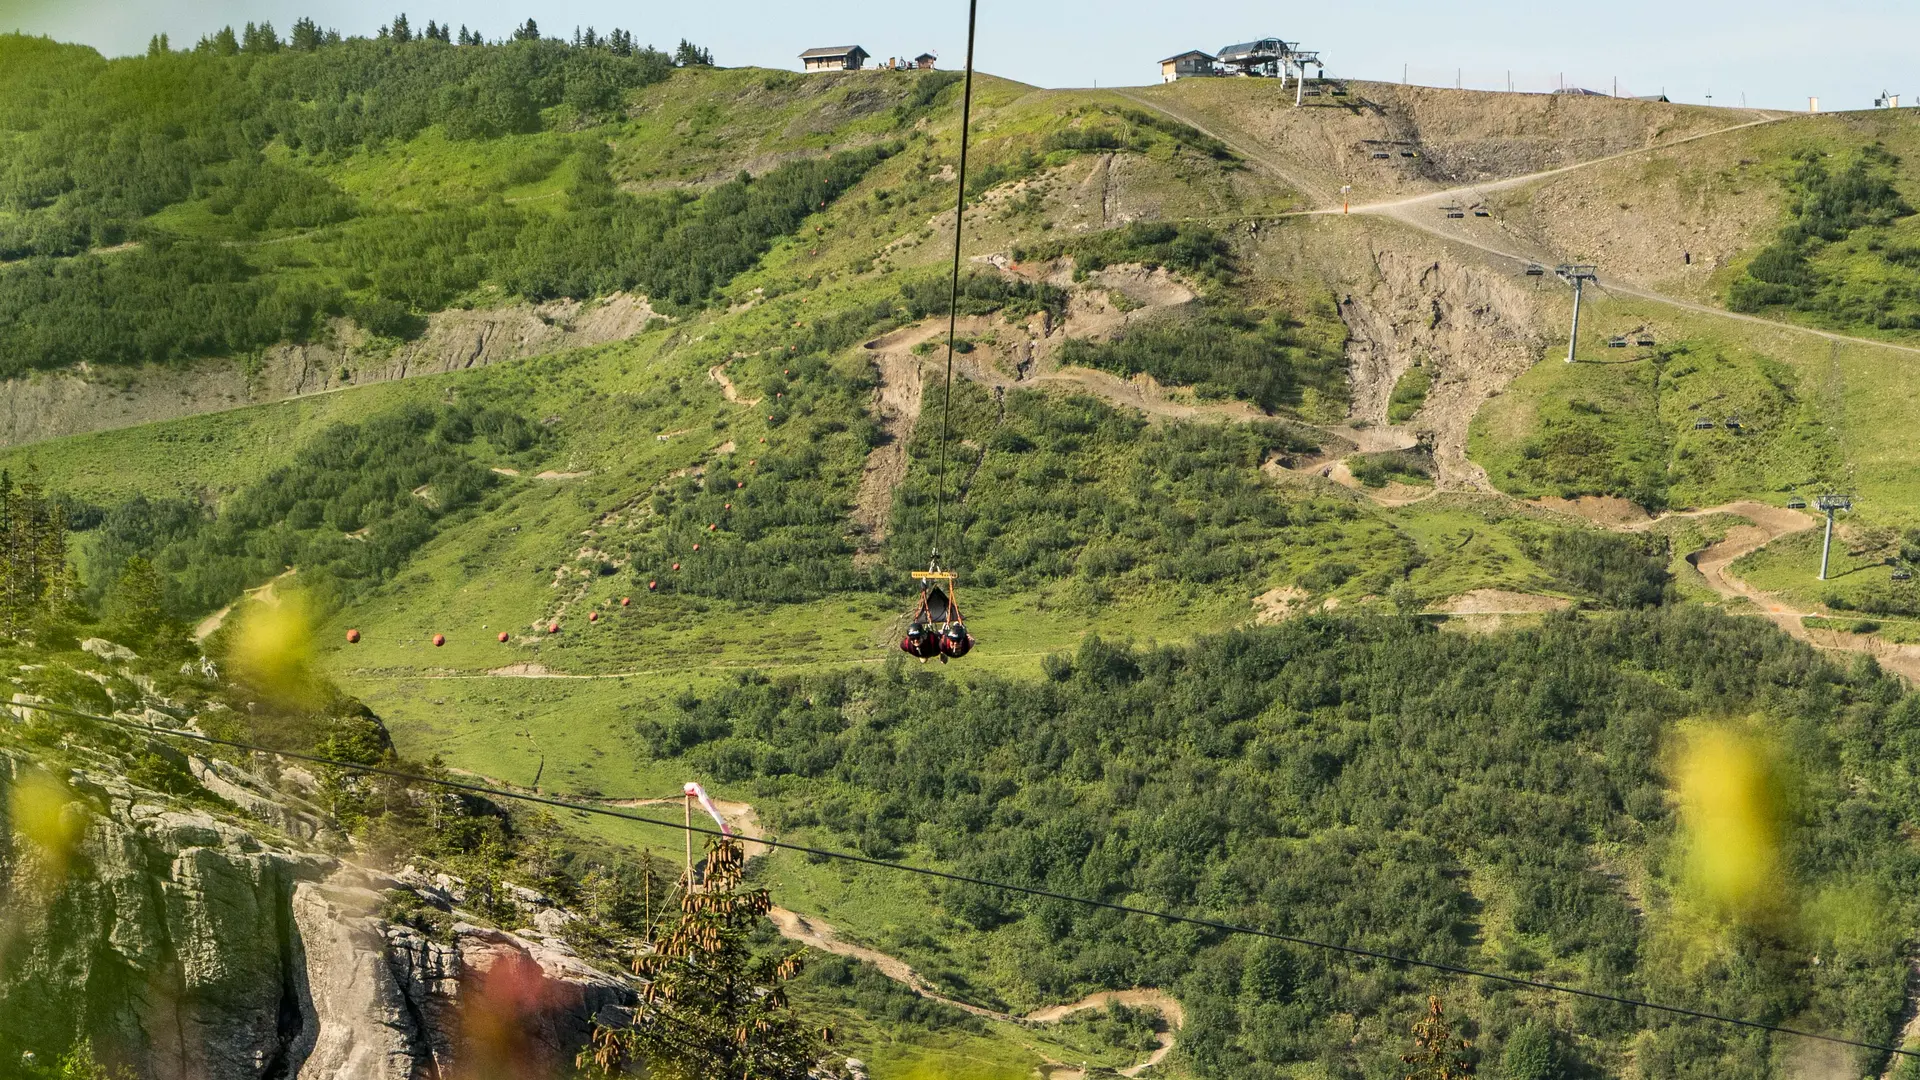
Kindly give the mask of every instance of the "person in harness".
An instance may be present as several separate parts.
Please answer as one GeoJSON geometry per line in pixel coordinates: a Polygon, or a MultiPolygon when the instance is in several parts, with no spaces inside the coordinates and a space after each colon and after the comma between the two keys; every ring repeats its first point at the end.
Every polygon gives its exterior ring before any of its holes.
{"type": "Polygon", "coordinates": [[[924,661],[941,654],[944,635],[935,632],[917,618],[910,623],[904,636],[900,643],[900,648],[908,654],[924,661]]]}
{"type": "MultiPolygon", "coordinates": [[[[921,600],[900,643],[901,650],[923,661],[938,657],[943,663],[966,656],[975,641],[964,625],[960,611],[948,591],[937,584],[923,587],[921,600]]],[[[939,579],[946,581],[950,589],[953,579],[951,574],[938,574],[939,579]]]]}

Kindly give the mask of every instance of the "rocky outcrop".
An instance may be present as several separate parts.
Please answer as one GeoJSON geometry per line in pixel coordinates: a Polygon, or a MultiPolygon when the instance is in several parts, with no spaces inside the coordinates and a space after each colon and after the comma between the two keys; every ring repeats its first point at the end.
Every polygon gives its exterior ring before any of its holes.
{"type": "MultiPolygon", "coordinates": [[[[555,1075],[570,1063],[597,1020],[616,1020],[638,1000],[629,980],[601,971],[545,930],[501,931],[456,908],[459,882],[438,888],[419,874],[384,875],[343,862],[308,842],[337,833],[308,806],[282,807],[287,822],[312,829],[298,840],[203,809],[182,806],[111,775],[79,770],[56,781],[23,758],[0,750],[0,1031],[0,1061],[18,1060],[24,1051],[51,1061],[84,1036],[102,1060],[127,1067],[141,1080],[211,1080],[312,1077],[334,1080],[444,1078],[459,1066],[482,1065],[495,1075],[555,1075]],[[61,792],[59,805],[11,820],[14,791],[61,792]],[[397,898],[415,912],[429,911],[432,934],[381,916],[397,898]]],[[[230,765],[194,761],[196,775],[255,801],[265,798],[258,779],[230,765]]],[[[521,899],[524,921],[541,927],[564,928],[571,916],[521,899]]]]}
{"type": "Polygon", "coordinates": [[[1468,427],[1481,406],[1534,364],[1543,349],[1534,297],[1508,276],[1447,259],[1380,251],[1373,280],[1341,298],[1339,311],[1349,330],[1348,351],[1352,422],[1378,428],[1387,424],[1389,399],[1397,381],[1416,363],[1427,365],[1433,381],[1422,410],[1409,422],[1414,432],[1433,446],[1441,488],[1491,491],[1483,470],[1466,456],[1468,427]]]}
{"type": "Polygon", "coordinates": [[[177,366],[119,369],[80,368],[0,381],[0,446],[24,444],[79,433],[111,429],[326,392],[352,386],[467,369],[559,350],[620,340],[640,332],[656,316],[644,298],[617,293],[590,306],[566,299],[537,305],[517,304],[495,309],[440,312],[430,317],[421,338],[398,345],[370,338],[345,320],[336,320],[323,341],[272,347],[250,365],[227,359],[177,366]]]}

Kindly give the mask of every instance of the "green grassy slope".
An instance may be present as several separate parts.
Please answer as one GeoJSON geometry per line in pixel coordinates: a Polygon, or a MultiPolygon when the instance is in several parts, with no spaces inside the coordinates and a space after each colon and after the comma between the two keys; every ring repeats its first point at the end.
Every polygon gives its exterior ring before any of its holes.
{"type": "MultiPolygon", "coordinates": [[[[969,829],[992,835],[997,871],[1234,917],[1278,918],[1460,959],[1885,1037],[1900,994],[1894,905],[1867,923],[1736,941],[1686,899],[1660,762],[1691,717],[1761,714],[1819,741],[1810,803],[1854,815],[1838,761],[1895,782],[1870,737],[1911,712],[1892,683],[1826,668],[1757,628],[1678,613],[1573,617],[1487,639],[1432,635],[1402,616],[1481,588],[1623,607],[1667,567],[1684,601],[1709,595],[1681,555],[1726,532],[1727,521],[1682,523],[1640,546],[1497,494],[1449,491],[1396,507],[1279,463],[1333,460],[1364,433],[1331,431],[1349,396],[1340,367],[1350,292],[1397,237],[1390,223],[1249,226],[1312,201],[1293,185],[1119,92],[1054,92],[983,78],[965,256],[1011,256],[1065,292],[995,292],[966,312],[1001,380],[963,378],[954,395],[955,476],[964,477],[946,538],[980,648],[958,668],[919,670],[893,647],[929,544],[936,391],[931,380],[878,543],[850,522],[872,450],[889,447],[871,341],[888,329],[934,320],[955,192],[954,90],[931,77],[690,68],[657,72],[584,113],[560,95],[516,131],[474,133],[456,111],[322,153],[274,128],[245,153],[196,164],[191,188],[130,220],[137,250],[46,258],[102,264],[197,241],[244,261],[246,283],[337,289],[344,317],[393,315],[392,332],[441,307],[637,287],[680,228],[723,220],[757,229],[737,264],[668,305],[671,318],[609,345],[4,451],[0,466],[38,476],[105,515],[76,539],[96,587],[114,576],[123,505],[135,494],[201,507],[169,548],[182,616],[200,616],[294,561],[322,600],[322,666],[384,718],[403,752],[515,783],[619,797],[671,795],[689,777],[761,806],[783,833],[956,866],[969,829]],[[1085,365],[1196,384],[1169,397],[1203,418],[1171,421],[1101,396],[1096,381],[1015,381],[996,341],[1035,320],[1090,320],[1093,290],[1052,257],[1165,264],[1202,299],[1064,354],[1085,365]],[[329,441],[348,446],[407,408],[439,473],[399,491],[278,490],[329,441]],[[236,169],[274,170],[301,206],[347,200],[339,220],[249,225],[229,198],[236,169]],[[839,156],[879,150],[796,209],[736,215],[744,199],[839,156]],[[451,431],[462,408],[506,409],[539,435],[515,446],[451,431]],[[1348,896],[1261,891],[1294,864],[1356,875],[1348,896]],[[446,279],[408,243],[478,232],[446,279]],[[1219,638],[1285,606],[1349,613],[1219,638]],[[577,238],[612,221],[590,259],[559,261],[546,234],[577,238]],[[1448,696],[1422,680],[1468,669],[1499,692],[1448,696]],[[1271,410],[1255,423],[1219,421],[1225,398],[1271,410]],[[941,698],[963,702],[966,737],[942,730],[941,698]],[[1240,809],[1192,801],[1216,784],[1243,796],[1240,809]],[[1717,643],[1707,660],[1669,647],[1690,634],[1717,643]],[[472,468],[488,472],[474,492],[437,503],[472,468]],[[1839,975],[1798,958],[1849,949],[1839,975]],[[1729,989],[1719,973],[1744,964],[1765,972],[1729,989]],[[1434,944],[1399,937],[1434,915],[1434,944]]],[[[1898,356],[1601,293],[1582,364],[1540,363],[1488,400],[1468,450],[1507,496],[1622,494],[1657,508],[1854,487],[1864,525],[1899,533],[1912,516],[1910,398],[1898,356]],[[1609,351],[1599,340],[1645,325],[1657,346],[1609,351]]],[[[1403,974],[1297,966],[1283,988],[1250,976],[1239,945],[1103,924],[779,856],[762,870],[777,895],[985,1003],[1026,1008],[1108,986],[1162,985],[1196,1005],[1178,1071],[1201,1075],[1346,1075],[1389,1067],[1424,984],[1403,974]]],[[[1586,155],[1712,129],[1719,115],[1622,103],[1530,102],[1508,132],[1475,111],[1498,103],[1374,89],[1387,114],[1287,113],[1242,81],[1148,91],[1217,131],[1316,161],[1412,123],[1434,157],[1379,193],[1430,190],[1450,167],[1544,168],[1559,143],[1586,155]]],[[[1111,1046],[897,1011],[880,989],[821,984],[879,1076],[1008,1075],[1111,1046]]],[[[1639,1046],[1655,1075],[1769,1075],[1777,1051],[1579,1010],[1555,1016],[1584,1062],[1612,1070],[1639,1046]]],[[[1702,161],[1670,173],[1674,192],[1721,174],[1717,155],[1757,153],[1745,191],[1776,185],[1801,137],[1781,125],[1701,144],[1702,161]]],[[[1885,883],[1805,839],[1807,910],[1871,894],[1885,883]]],[[[1540,1001],[1448,988],[1483,1017],[1494,1046],[1540,1001]]],[[[565,823],[596,842],[674,848],[673,834],[582,817],[565,823]]],[[[1741,252],[1771,243],[1785,195],[1742,219],[1741,252]]],[[[1445,376],[1393,398],[1409,428],[1451,389],[1445,376]]],[[[1894,834],[1860,825],[1860,850],[1895,859],[1894,834]]],[[[1849,233],[1807,258],[1837,276],[1849,233]]],[[[0,225],[75,209],[65,193],[0,225]]],[[[1810,130],[1838,144],[1859,134],[1849,119],[1810,130]]]]}

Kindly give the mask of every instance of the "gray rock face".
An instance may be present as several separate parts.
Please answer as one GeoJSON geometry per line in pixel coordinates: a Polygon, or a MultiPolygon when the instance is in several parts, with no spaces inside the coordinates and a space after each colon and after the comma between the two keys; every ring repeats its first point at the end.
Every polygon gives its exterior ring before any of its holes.
{"type": "MultiPolygon", "coordinates": [[[[570,1063],[598,1017],[613,1020],[637,1000],[628,981],[592,968],[562,943],[456,922],[441,941],[379,917],[385,892],[408,885],[195,810],[184,810],[114,777],[77,774],[67,780],[77,798],[54,815],[73,842],[51,846],[9,817],[14,788],[36,775],[33,766],[0,752],[0,1064],[31,1050],[42,1061],[55,1059],[80,1036],[90,1037],[101,1060],[127,1066],[141,1080],[240,1080],[302,1078],[393,1080],[446,1077],[455,1067],[497,1060],[513,1068],[498,1075],[549,1075],[570,1063]]],[[[261,796],[236,769],[196,769],[255,799],[261,796]]],[[[287,823],[298,828],[311,821],[310,809],[287,809],[287,823]]],[[[424,892],[424,902],[448,906],[444,893],[424,892]]]]}

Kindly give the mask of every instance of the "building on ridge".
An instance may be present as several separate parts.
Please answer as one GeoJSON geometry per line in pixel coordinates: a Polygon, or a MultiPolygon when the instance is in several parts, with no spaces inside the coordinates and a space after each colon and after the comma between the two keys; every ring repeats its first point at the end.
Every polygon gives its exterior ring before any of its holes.
{"type": "Polygon", "coordinates": [[[860,70],[871,55],[857,44],[848,46],[826,47],[809,49],[800,54],[804,70],[812,72],[860,70]]]}
{"type": "Polygon", "coordinates": [[[1164,82],[1171,82],[1181,78],[1208,77],[1220,74],[1215,56],[1195,48],[1160,61],[1164,82]]]}

